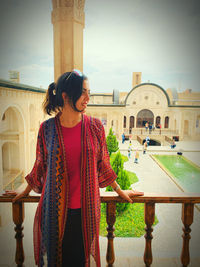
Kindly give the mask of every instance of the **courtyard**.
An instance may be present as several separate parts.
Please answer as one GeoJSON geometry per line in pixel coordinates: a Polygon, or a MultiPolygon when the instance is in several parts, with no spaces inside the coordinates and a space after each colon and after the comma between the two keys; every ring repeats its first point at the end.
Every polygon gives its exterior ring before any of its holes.
{"type": "MultiPolygon", "coordinates": [[[[150,156],[152,154],[176,154],[181,148],[184,156],[200,166],[200,142],[189,142],[184,141],[178,142],[176,149],[172,150],[169,145],[163,146],[149,146],[146,154],[142,155],[142,146],[138,142],[133,140],[132,143],[132,150],[138,148],[140,152],[139,164],[134,164],[134,152],[133,150],[130,160],[124,164],[125,169],[135,172],[140,181],[134,185],[134,189],[146,192],[155,193],[179,193],[181,190],[173,181],[157,164],[150,156]]],[[[153,260],[152,267],[171,267],[180,266],[180,257],[182,246],[182,229],[183,225],[181,219],[181,204],[156,204],[156,212],[159,222],[154,228],[153,233],[152,248],[153,260]]],[[[144,266],[143,257],[145,244],[144,237],[139,238],[114,238],[115,262],[114,266],[119,267],[123,266],[130,267],[140,267],[144,266]]],[[[11,204],[1,203],[0,209],[7,215],[7,225],[0,229],[0,239],[4,241],[0,248],[0,267],[16,266],[14,262],[15,249],[14,230],[14,226],[11,213],[12,209],[11,204]]],[[[34,214],[37,203],[25,203],[24,239],[25,266],[34,266],[32,238],[32,230],[34,214]]],[[[200,247],[199,243],[200,237],[200,211],[195,207],[194,214],[194,221],[191,227],[190,252],[190,267],[195,267],[200,265],[199,251],[200,247]]],[[[102,266],[106,266],[106,260],[107,238],[100,236],[100,245],[102,266]]],[[[119,139],[119,145],[121,153],[127,155],[128,146],[129,142],[127,140],[123,145],[119,139]]]]}

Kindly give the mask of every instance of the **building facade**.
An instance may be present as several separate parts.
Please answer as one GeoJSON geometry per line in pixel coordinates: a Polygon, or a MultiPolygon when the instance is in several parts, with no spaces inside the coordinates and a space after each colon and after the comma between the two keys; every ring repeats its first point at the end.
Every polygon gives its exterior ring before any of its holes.
{"type": "MultiPolygon", "coordinates": [[[[135,85],[128,93],[115,91],[105,94],[92,94],[90,100],[86,114],[99,118],[102,122],[105,128],[106,136],[111,127],[119,140],[123,132],[132,139],[143,140],[147,134],[145,127],[145,123],[153,124],[155,130],[151,132],[151,139],[162,145],[170,141],[173,137],[177,137],[177,140],[200,140],[200,93],[193,93],[189,90],[179,94],[172,89],[164,90],[161,86],[151,83],[140,83],[135,85]],[[161,126],[161,128],[156,127],[161,126]]],[[[31,169],[35,159],[36,143],[39,126],[49,116],[45,116],[42,110],[42,105],[45,96],[46,90],[4,80],[0,80],[0,178],[0,190],[12,187],[17,178],[22,179],[31,169]]]]}
{"type": "Polygon", "coordinates": [[[155,128],[154,134],[158,133],[162,135],[165,135],[170,138],[177,136],[179,140],[200,140],[200,93],[192,93],[191,89],[179,94],[174,90],[170,89],[165,91],[161,86],[153,83],[140,83],[133,88],[129,93],[119,93],[113,90],[113,94],[95,94],[91,95],[90,103],[87,110],[89,115],[99,117],[104,124],[107,135],[111,126],[119,139],[123,132],[127,135],[131,135],[133,139],[137,139],[137,136],[145,134],[144,130],[146,121],[155,128]]]}
{"type": "Polygon", "coordinates": [[[24,175],[30,171],[35,159],[36,143],[38,129],[40,124],[45,118],[42,111],[42,104],[46,90],[28,86],[3,80],[0,80],[0,137],[0,190],[14,188],[14,184],[17,179],[23,179],[24,175]]]}

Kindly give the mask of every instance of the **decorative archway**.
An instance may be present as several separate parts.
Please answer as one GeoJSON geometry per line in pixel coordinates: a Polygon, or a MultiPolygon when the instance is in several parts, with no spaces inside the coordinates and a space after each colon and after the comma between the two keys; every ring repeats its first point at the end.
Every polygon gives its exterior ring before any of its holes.
{"type": "Polygon", "coordinates": [[[153,112],[147,109],[145,109],[141,110],[140,112],[138,112],[137,116],[137,120],[136,127],[139,128],[145,127],[145,123],[148,122],[149,124],[153,124],[154,120],[154,116],[153,112]]]}
{"type": "Polygon", "coordinates": [[[2,185],[8,184],[13,178],[15,178],[16,174],[22,171],[24,171],[25,167],[25,162],[24,143],[25,145],[24,136],[24,119],[19,109],[15,106],[9,106],[3,113],[1,122],[2,124],[2,128],[0,134],[4,136],[5,142],[1,145],[2,161],[0,168],[1,168],[0,172],[2,173],[2,185]]]}

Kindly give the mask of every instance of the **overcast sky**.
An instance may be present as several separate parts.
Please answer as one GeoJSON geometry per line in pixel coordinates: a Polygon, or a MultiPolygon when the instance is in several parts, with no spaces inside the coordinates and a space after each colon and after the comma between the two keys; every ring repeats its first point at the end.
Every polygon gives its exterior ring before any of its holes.
{"type": "MultiPolygon", "coordinates": [[[[142,82],[151,82],[156,83],[165,89],[172,88],[182,91],[188,88],[200,92],[200,0],[195,0],[86,0],[85,7],[84,52],[84,72],[89,77],[91,92],[111,92],[115,89],[129,92],[132,88],[132,72],[137,71],[142,72],[142,82]]],[[[53,81],[53,27],[51,23],[51,13],[52,7],[51,0],[0,0],[0,78],[8,79],[8,70],[15,70],[20,71],[20,82],[39,87],[47,88],[48,84],[53,81]]]]}

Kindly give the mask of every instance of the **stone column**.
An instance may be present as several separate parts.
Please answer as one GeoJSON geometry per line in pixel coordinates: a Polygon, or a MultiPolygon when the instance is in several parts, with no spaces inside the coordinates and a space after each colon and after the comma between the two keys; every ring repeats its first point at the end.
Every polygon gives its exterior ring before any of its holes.
{"type": "Polygon", "coordinates": [[[55,82],[61,74],[65,72],[70,71],[75,68],[83,72],[83,32],[85,20],[84,9],[85,0],[52,0],[53,8],[52,14],[52,18],[54,41],[54,76],[55,82]]]}

